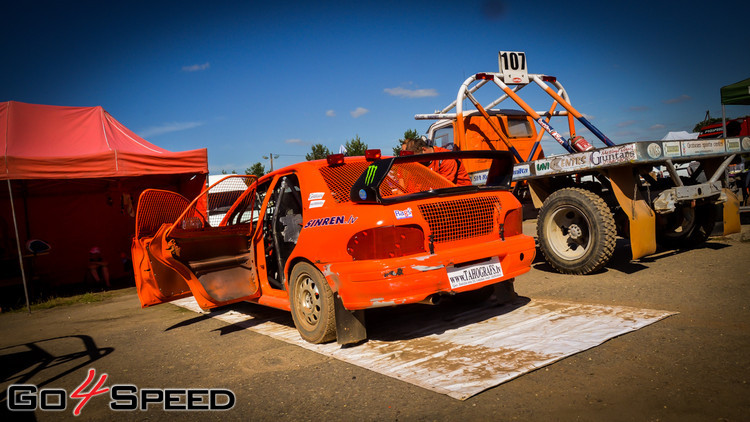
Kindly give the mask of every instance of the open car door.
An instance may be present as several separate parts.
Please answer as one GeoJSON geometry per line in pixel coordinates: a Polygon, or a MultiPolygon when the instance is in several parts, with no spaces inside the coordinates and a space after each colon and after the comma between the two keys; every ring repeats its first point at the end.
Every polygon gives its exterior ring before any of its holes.
{"type": "Polygon", "coordinates": [[[251,237],[258,216],[255,211],[256,201],[255,176],[241,176],[231,175],[212,185],[191,202],[176,193],[160,190],[145,190],[139,198],[136,219],[136,234],[133,242],[132,251],[137,291],[143,307],[159,304],[187,296],[193,295],[201,308],[206,309],[260,297],[260,292],[251,237]]]}

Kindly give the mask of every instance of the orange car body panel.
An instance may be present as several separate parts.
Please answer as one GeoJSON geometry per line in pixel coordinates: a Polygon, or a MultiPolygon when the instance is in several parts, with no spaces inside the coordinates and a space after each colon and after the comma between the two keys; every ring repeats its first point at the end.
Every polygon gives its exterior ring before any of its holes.
{"type": "MultiPolygon", "coordinates": [[[[192,265],[175,257],[189,240],[201,236],[230,236],[216,227],[198,230],[189,236],[173,223],[163,223],[157,231],[153,229],[134,239],[132,253],[139,298],[145,307],[193,294],[201,307],[206,309],[242,300],[246,300],[281,309],[290,310],[287,292],[288,280],[295,264],[302,261],[311,263],[320,270],[347,310],[355,310],[419,302],[435,294],[468,291],[515,277],[529,271],[535,255],[534,239],[521,233],[520,203],[509,191],[498,191],[425,198],[390,204],[365,204],[352,202],[348,197],[352,182],[370,165],[363,157],[347,158],[340,174],[323,160],[299,163],[265,175],[247,189],[267,188],[257,211],[257,221],[248,224],[244,234],[248,242],[251,261],[243,273],[251,286],[219,301],[215,290],[209,292],[192,265]],[[302,217],[295,242],[283,265],[283,285],[274,285],[269,278],[269,265],[273,265],[276,251],[269,252],[266,221],[273,192],[283,178],[292,175],[298,181],[302,217]],[[374,228],[388,228],[392,226],[419,228],[424,234],[423,251],[402,256],[355,260],[348,249],[355,234],[374,228]],[[497,260],[502,267],[503,276],[452,289],[448,276],[449,269],[466,263],[481,262],[488,259],[497,260]],[[430,214],[430,209],[456,209],[460,206],[476,207],[476,213],[470,208],[447,220],[441,212],[430,214]],[[480,229],[469,227],[481,216],[480,229]]],[[[220,223],[226,225],[236,203],[220,223]]],[[[235,237],[244,226],[233,228],[235,237]]]]}

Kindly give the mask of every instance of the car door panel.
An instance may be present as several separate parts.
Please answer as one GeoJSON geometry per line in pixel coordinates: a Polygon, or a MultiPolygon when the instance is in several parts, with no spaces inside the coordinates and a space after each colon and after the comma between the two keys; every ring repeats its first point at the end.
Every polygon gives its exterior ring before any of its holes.
{"type": "MultiPolygon", "coordinates": [[[[153,237],[134,240],[134,260],[138,254],[141,271],[138,293],[144,307],[173,300],[193,294],[200,307],[206,309],[246,300],[251,300],[260,296],[257,280],[257,275],[250,238],[253,226],[251,222],[231,225],[226,225],[227,218],[212,218],[217,227],[212,227],[206,216],[214,216],[218,211],[211,208],[211,202],[222,203],[215,193],[211,198],[207,194],[221,182],[208,189],[187,205],[183,202],[178,204],[183,208],[173,224],[162,224],[153,237]]],[[[174,202],[175,197],[161,193],[162,197],[143,202],[143,210],[139,199],[139,215],[155,214],[153,208],[163,208],[174,202]]],[[[218,197],[225,193],[238,198],[232,209],[244,205],[239,203],[249,197],[253,197],[253,192],[246,192],[241,195],[236,194],[237,190],[218,189],[218,197]]],[[[248,191],[254,189],[242,178],[243,187],[248,191]]]]}

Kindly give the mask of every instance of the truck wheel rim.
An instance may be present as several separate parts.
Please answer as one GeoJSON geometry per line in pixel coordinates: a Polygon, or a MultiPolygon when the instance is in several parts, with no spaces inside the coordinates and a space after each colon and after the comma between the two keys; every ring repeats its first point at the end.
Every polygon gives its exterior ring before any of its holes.
{"type": "Polygon", "coordinates": [[[581,210],[572,206],[563,206],[554,211],[550,218],[547,219],[545,226],[545,232],[550,247],[558,257],[567,260],[575,260],[584,256],[589,248],[591,240],[591,225],[589,220],[581,210]]]}
{"type": "Polygon", "coordinates": [[[316,283],[313,279],[306,275],[303,275],[300,284],[300,288],[298,293],[297,300],[301,314],[305,322],[311,326],[315,326],[319,322],[321,311],[321,300],[319,291],[316,283]]]}

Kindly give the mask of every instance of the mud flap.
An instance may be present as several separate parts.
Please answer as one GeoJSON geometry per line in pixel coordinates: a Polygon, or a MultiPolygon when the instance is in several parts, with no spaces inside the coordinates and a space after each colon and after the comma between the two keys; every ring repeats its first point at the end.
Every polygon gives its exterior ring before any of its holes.
{"type": "Polygon", "coordinates": [[[738,197],[728,188],[723,188],[723,192],[727,199],[723,206],[723,235],[726,235],[734,233],[739,233],[741,230],[739,211],[739,206],[740,202],[738,197]]]}
{"type": "Polygon", "coordinates": [[[367,336],[365,322],[365,315],[364,310],[350,311],[345,308],[341,299],[338,294],[334,295],[337,343],[343,345],[355,344],[366,340],[367,336]]]}
{"type": "Polygon", "coordinates": [[[540,180],[528,180],[529,192],[531,196],[533,204],[536,209],[540,209],[543,204],[545,199],[550,195],[552,190],[548,184],[540,180]]]}
{"type": "Polygon", "coordinates": [[[608,173],[609,177],[612,182],[612,187],[618,202],[629,218],[630,239],[632,258],[635,259],[652,254],[656,251],[655,214],[637,189],[636,180],[631,167],[626,166],[611,169],[608,173]]]}
{"type": "Polygon", "coordinates": [[[494,284],[494,293],[497,304],[502,305],[512,303],[516,301],[519,297],[514,288],[514,280],[516,279],[512,278],[499,283],[494,284]]]}

